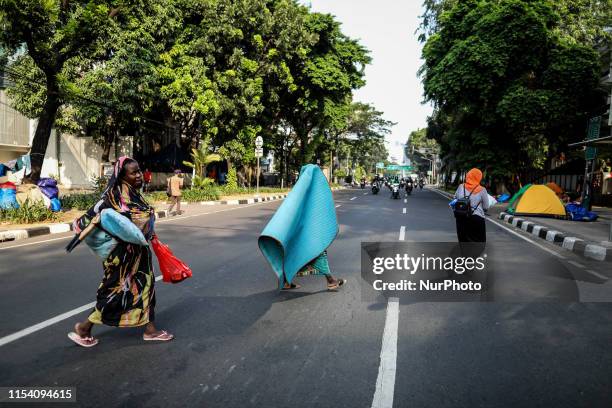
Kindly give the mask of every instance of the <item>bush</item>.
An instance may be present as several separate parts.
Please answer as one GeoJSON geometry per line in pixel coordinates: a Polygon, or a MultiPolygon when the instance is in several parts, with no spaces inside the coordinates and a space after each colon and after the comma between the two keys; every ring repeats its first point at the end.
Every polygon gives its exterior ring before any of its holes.
{"type": "Polygon", "coordinates": [[[46,208],[43,202],[40,201],[32,202],[28,199],[21,204],[19,208],[0,209],[0,221],[5,221],[21,224],[26,224],[47,221],[53,221],[57,219],[57,214],[46,208]]]}
{"type": "Polygon", "coordinates": [[[232,191],[236,189],[238,189],[238,185],[236,169],[233,167],[228,171],[225,188],[229,189],[228,190],[228,191],[232,191]]]}
{"type": "Polygon", "coordinates": [[[94,205],[100,200],[100,194],[96,193],[86,193],[82,194],[73,194],[61,197],[60,199],[63,209],[87,210],[94,205]]]}
{"type": "Polygon", "coordinates": [[[209,201],[213,201],[218,200],[221,195],[219,187],[215,185],[209,185],[200,189],[193,189],[185,190],[180,199],[189,202],[209,201]]]}
{"type": "Polygon", "coordinates": [[[144,196],[147,201],[151,203],[158,201],[167,201],[168,197],[166,191],[155,191],[153,192],[145,193],[144,196]]]}

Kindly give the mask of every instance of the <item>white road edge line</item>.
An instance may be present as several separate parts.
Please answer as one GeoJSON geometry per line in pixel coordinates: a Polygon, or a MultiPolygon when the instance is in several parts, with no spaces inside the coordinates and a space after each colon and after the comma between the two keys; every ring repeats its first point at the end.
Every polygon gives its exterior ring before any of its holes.
{"type": "MultiPolygon", "coordinates": [[[[484,218],[488,221],[494,224],[512,234],[528,242],[553,255],[562,259],[567,259],[564,256],[550,249],[545,247],[538,243],[524,236],[501,224],[490,218],[484,218]]],[[[437,190],[429,190],[435,192],[444,197],[449,198],[437,190]]]]}
{"type": "MultiPolygon", "coordinates": [[[[94,307],[97,302],[92,302],[74,309],[49,319],[14,333],[0,338],[0,347],[50,326],[74,316],[94,307]]],[[[155,281],[158,281],[162,279],[161,275],[155,277],[155,281]]]]}

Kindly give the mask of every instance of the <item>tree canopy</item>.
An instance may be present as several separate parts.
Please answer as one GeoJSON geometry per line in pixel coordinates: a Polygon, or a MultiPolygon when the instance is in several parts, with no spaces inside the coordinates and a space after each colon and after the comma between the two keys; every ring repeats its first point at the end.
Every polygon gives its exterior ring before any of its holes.
{"type": "MultiPolygon", "coordinates": [[[[254,140],[257,135],[265,136],[265,149],[274,151],[287,172],[313,160],[317,154],[349,127],[353,91],[365,84],[364,70],[370,59],[368,51],[356,40],[344,35],[339,22],[329,14],[315,13],[295,0],[200,0],[80,1],[0,0],[0,49],[6,50],[0,59],[8,61],[6,71],[16,85],[9,92],[11,104],[22,113],[39,120],[31,151],[34,180],[38,177],[52,127],[78,134],[91,136],[104,147],[104,160],[119,135],[148,135],[142,124],[154,122],[176,134],[182,151],[188,154],[205,138],[210,138],[210,151],[219,153],[232,165],[244,168],[252,165],[254,140]]],[[[365,135],[360,150],[374,149],[372,156],[382,155],[380,140],[373,144],[365,135]]]]}
{"type": "Polygon", "coordinates": [[[546,159],[559,152],[570,142],[582,139],[586,121],[601,101],[597,88],[600,71],[599,54],[593,47],[571,33],[573,26],[561,17],[562,7],[554,1],[496,0],[433,1],[423,23],[427,40],[423,50],[424,64],[421,69],[426,99],[434,104],[434,113],[429,119],[427,135],[440,143],[447,168],[462,169],[477,166],[495,175],[505,176],[529,168],[540,168],[546,159]]]}

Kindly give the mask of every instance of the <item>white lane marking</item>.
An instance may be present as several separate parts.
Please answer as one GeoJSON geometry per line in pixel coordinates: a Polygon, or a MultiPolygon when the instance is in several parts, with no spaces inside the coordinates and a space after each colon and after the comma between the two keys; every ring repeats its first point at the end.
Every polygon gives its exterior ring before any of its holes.
{"type": "Polygon", "coordinates": [[[407,199],[404,199],[404,203],[407,203],[407,199]]]}
{"type": "Polygon", "coordinates": [[[363,193],[363,195],[368,195],[367,191],[366,193],[363,193]]]}
{"type": "MultiPolygon", "coordinates": [[[[214,211],[190,215],[174,217],[166,217],[155,220],[156,224],[161,223],[180,220],[190,218],[223,212],[236,210],[264,204],[270,204],[276,201],[281,201],[283,200],[275,200],[275,201],[263,202],[246,205],[240,205],[236,207],[214,211]]],[[[10,246],[0,247],[0,251],[3,250],[10,249],[27,246],[40,244],[60,240],[70,239],[74,236],[69,234],[69,236],[38,241],[10,246]]]]}
{"type": "Polygon", "coordinates": [[[356,199],[358,197],[352,197],[350,200],[352,201],[356,199]]]}
{"type": "Polygon", "coordinates": [[[399,239],[400,241],[404,241],[405,239],[405,226],[401,226],[399,235],[399,239]]]}
{"type": "MultiPolygon", "coordinates": [[[[494,224],[512,234],[526,241],[555,256],[565,260],[566,258],[562,255],[550,249],[545,247],[538,243],[526,237],[499,223],[492,219],[487,217],[486,220],[494,224]]],[[[442,193],[436,190],[430,189],[430,191],[433,191],[446,198],[450,198],[442,193]]]]}
{"type": "Polygon", "coordinates": [[[600,279],[605,280],[607,281],[609,278],[603,275],[598,273],[595,271],[591,269],[586,269],[586,266],[578,262],[570,260],[567,262],[574,266],[585,271],[586,272],[591,274],[600,279]]]}
{"type": "Polygon", "coordinates": [[[339,204],[334,207],[337,208],[341,207],[341,204],[339,204]]]}
{"type": "Polygon", "coordinates": [[[24,244],[22,244],[10,246],[0,248],[0,250],[15,248],[43,243],[55,241],[62,240],[69,238],[72,238],[72,234],[71,236],[65,237],[56,238],[40,241],[24,244]]]}
{"type": "MultiPolygon", "coordinates": [[[[97,302],[92,302],[74,309],[24,329],[9,335],[0,338],[0,347],[31,334],[76,315],[94,307],[97,302]]],[[[155,281],[158,281],[162,279],[161,275],[155,277],[155,281]]]]}
{"type": "Polygon", "coordinates": [[[392,408],[393,406],[395,380],[396,376],[397,352],[398,327],[399,313],[399,299],[393,297],[388,299],[385,324],[384,328],[380,358],[380,362],[375,392],[372,404],[372,408],[392,408]]]}
{"type": "Polygon", "coordinates": [[[576,267],[582,269],[586,267],[582,264],[581,263],[570,260],[568,260],[568,264],[569,263],[576,267]]]}
{"type": "Polygon", "coordinates": [[[403,209],[403,214],[406,214],[406,210],[408,209],[404,208],[403,209]]]}
{"type": "Polygon", "coordinates": [[[606,281],[610,279],[609,278],[594,271],[590,269],[586,269],[585,271],[601,279],[606,281]]]}

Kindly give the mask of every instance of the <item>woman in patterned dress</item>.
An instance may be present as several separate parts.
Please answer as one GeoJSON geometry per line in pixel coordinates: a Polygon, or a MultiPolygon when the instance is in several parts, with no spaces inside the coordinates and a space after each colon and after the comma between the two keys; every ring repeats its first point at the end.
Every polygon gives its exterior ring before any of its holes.
{"type": "MultiPolygon", "coordinates": [[[[168,341],[173,339],[174,335],[162,330],[158,330],[154,324],[155,292],[154,287],[155,277],[153,271],[152,256],[150,247],[120,241],[103,263],[104,275],[97,292],[96,306],[87,319],[76,324],[73,331],[67,336],[77,344],[84,347],[91,347],[97,345],[99,340],[91,335],[93,324],[102,324],[118,327],[132,327],[145,326],[143,341],[168,341]]],[[[67,250],[73,249],[81,234],[91,222],[103,209],[111,208],[128,218],[141,230],[148,241],[154,236],[155,211],[145,200],[140,192],[143,182],[143,175],[136,160],[122,156],[115,165],[113,174],[99,202],[91,208],[81,217],[75,221],[74,226],[77,235],[67,250]]]]}

